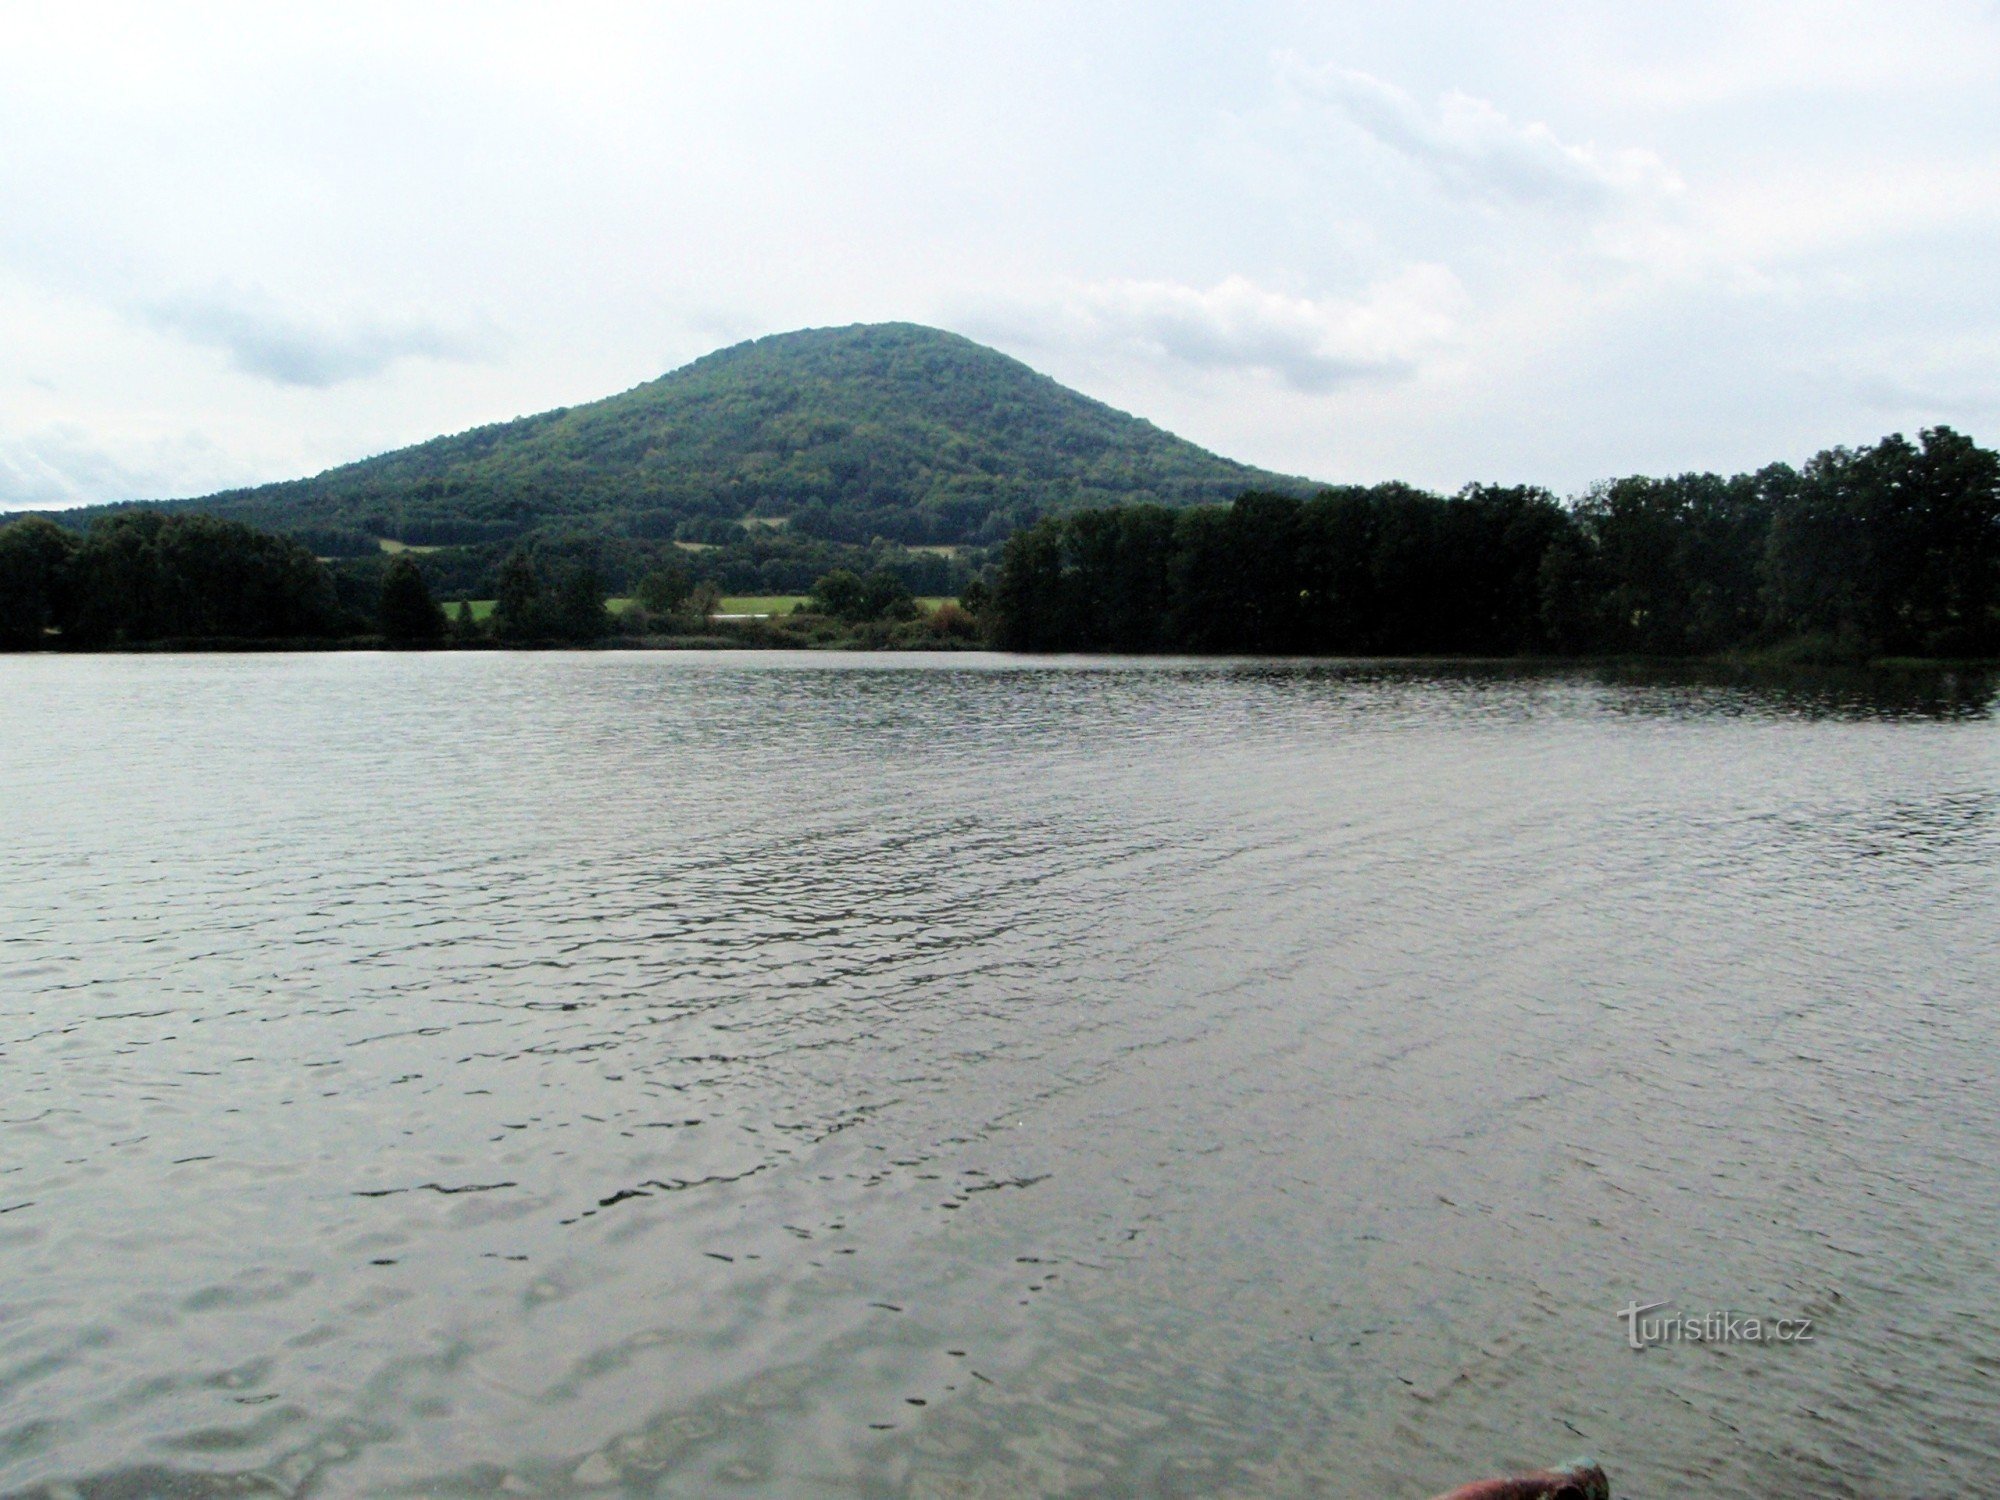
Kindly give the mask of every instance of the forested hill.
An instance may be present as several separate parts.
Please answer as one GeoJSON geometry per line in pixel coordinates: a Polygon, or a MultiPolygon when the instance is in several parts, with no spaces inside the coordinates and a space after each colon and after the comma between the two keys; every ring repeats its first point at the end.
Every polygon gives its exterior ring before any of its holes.
{"type": "Polygon", "coordinates": [[[416,544],[488,543],[567,523],[626,536],[725,543],[747,517],[827,540],[864,543],[877,536],[908,544],[992,542],[1045,514],[1140,501],[1178,506],[1230,500],[1248,488],[1307,491],[1305,484],[1223,459],[1139,419],[1085,397],[1018,361],[957,335],[908,323],[796,331],[729,347],[617,396],[438,439],[298,480],[175,504],[333,543],[358,534],[416,544]]]}

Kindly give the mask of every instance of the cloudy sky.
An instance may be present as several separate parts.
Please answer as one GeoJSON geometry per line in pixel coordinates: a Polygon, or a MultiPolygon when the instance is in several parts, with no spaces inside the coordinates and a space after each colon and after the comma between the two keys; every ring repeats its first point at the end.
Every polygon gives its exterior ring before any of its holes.
{"type": "Polygon", "coordinates": [[[903,318],[958,329],[1232,457],[1329,480],[1532,481],[1568,491],[1612,473],[1741,468],[1942,422],[2000,442],[2000,0],[1678,0],[1655,4],[1104,0],[890,3],[138,5],[0,3],[0,509],[183,494],[297,475],[447,431],[620,391],[725,343],[796,327],[903,318]]]}

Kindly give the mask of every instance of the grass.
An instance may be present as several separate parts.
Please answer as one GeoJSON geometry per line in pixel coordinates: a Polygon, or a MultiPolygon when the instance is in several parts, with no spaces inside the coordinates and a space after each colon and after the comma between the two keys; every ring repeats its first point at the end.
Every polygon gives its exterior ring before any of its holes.
{"type": "Polygon", "coordinates": [[[377,543],[381,551],[386,554],[410,553],[415,554],[427,554],[441,550],[440,546],[408,544],[388,538],[377,538],[377,543]]]}
{"type": "MultiPolygon", "coordinates": [[[[722,614],[760,614],[780,616],[792,613],[809,596],[793,595],[725,596],[719,601],[718,612],[722,614]]],[[[496,601],[491,599],[470,600],[472,618],[479,623],[491,618],[496,601]]],[[[623,614],[635,604],[634,598],[623,596],[607,598],[607,608],[615,615],[623,614]]],[[[916,601],[925,611],[935,611],[941,604],[957,601],[949,596],[922,596],[916,601]]],[[[448,618],[457,618],[457,601],[444,604],[448,618]]]]}
{"type": "MultiPolygon", "coordinates": [[[[723,598],[718,609],[723,613],[789,613],[793,604],[804,599],[802,595],[780,596],[736,596],[723,598]]],[[[469,600],[474,621],[485,622],[493,613],[496,601],[491,599],[469,600]]],[[[606,606],[612,614],[619,615],[628,611],[637,602],[633,597],[615,596],[606,599],[606,606]]],[[[445,605],[447,616],[455,617],[457,610],[456,600],[445,605]]]]}
{"type": "MultiPolygon", "coordinates": [[[[727,614],[760,614],[785,615],[806,602],[808,595],[730,596],[721,599],[719,612],[727,614]]],[[[919,596],[916,601],[922,609],[930,613],[946,602],[957,603],[955,596],[919,596]]]]}

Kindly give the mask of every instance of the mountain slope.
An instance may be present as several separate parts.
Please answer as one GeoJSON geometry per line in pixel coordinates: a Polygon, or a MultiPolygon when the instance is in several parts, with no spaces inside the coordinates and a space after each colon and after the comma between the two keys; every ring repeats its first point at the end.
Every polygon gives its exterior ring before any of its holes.
{"type": "Polygon", "coordinates": [[[484,542],[555,524],[577,524],[634,536],[710,539],[752,515],[829,539],[861,541],[877,535],[913,544],[992,540],[1043,513],[1143,500],[1178,505],[1230,499],[1248,487],[1305,490],[1304,482],[1239,465],[1066,388],[1016,360],[954,334],[905,323],[784,333],[727,348],[615,397],[438,439],[298,480],[177,503],[281,530],[341,529],[417,543],[484,542]]]}

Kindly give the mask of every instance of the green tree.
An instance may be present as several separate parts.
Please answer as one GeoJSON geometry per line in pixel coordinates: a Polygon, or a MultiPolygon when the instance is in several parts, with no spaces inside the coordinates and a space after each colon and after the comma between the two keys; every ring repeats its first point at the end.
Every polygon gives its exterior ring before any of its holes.
{"type": "Polygon", "coordinates": [[[876,569],[861,581],[861,618],[865,620],[905,620],[916,618],[918,608],[909,590],[898,575],[886,569],[876,569]]]}
{"type": "Polygon", "coordinates": [[[1599,608],[1602,592],[1588,538],[1573,524],[1557,535],[1543,554],[1537,570],[1535,596],[1540,637],[1554,650],[1563,653],[1580,653],[1592,649],[1605,634],[1599,608]]]}
{"type": "Polygon", "coordinates": [[[272,639],[330,636],[349,628],[337,602],[332,576],[312,553],[292,539],[258,532],[240,524],[204,515],[172,515],[136,508],[98,521],[69,564],[59,623],[66,636],[88,644],[180,638],[272,639]]]}
{"type": "Polygon", "coordinates": [[[1095,644],[1074,639],[1065,629],[1064,584],[1059,523],[1045,520],[1008,538],[1003,549],[1002,562],[989,607],[990,629],[996,642],[1004,649],[1023,651],[1050,651],[1095,644]]]}
{"type": "Polygon", "coordinates": [[[540,578],[529,555],[517,548],[505,560],[499,572],[493,620],[496,632],[501,638],[515,641],[545,638],[551,633],[549,604],[540,578]]]}
{"type": "Polygon", "coordinates": [[[600,576],[595,568],[586,563],[575,563],[565,568],[558,581],[553,602],[553,622],[555,633],[565,640],[580,643],[595,641],[610,633],[612,623],[606,604],[606,594],[600,576]]]}
{"type": "Polygon", "coordinates": [[[421,569],[408,554],[400,554],[392,560],[384,574],[378,611],[378,616],[384,639],[393,644],[408,645],[436,644],[446,634],[446,619],[443,611],[431,594],[421,569]]]}
{"type": "Polygon", "coordinates": [[[1918,446],[1896,434],[1861,456],[1869,472],[1864,507],[1870,534],[1874,635],[1886,650],[1933,655],[1965,655],[1991,648],[1995,640],[1993,606],[2000,577],[2000,457],[1945,426],[1921,431],[1918,446]]]}
{"type": "Polygon", "coordinates": [[[861,619],[864,593],[861,579],[848,569],[835,569],[819,577],[813,586],[809,600],[814,612],[848,620],[861,619]]]}
{"type": "Polygon", "coordinates": [[[2000,545],[2000,460],[1946,427],[1922,432],[1921,447],[1896,434],[1867,449],[1832,449],[1813,458],[1792,484],[1773,495],[1762,579],[1773,634],[1823,638],[1845,653],[1959,653],[1990,648],[1994,640],[1993,604],[2000,545]]]}
{"type": "Polygon", "coordinates": [[[66,570],[79,545],[79,538],[44,517],[29,517],[0,529],[0,647],[38,646],[59,617],[66,570]]]}
{"type": "Polygon", "coordinates": [[[900,577],[889,569],[876,569],[862,579],[847,569],[835,569],[825,574],[815,583],[810,600],[815,612],[830,615],[853,624],[886,619],[903,620],[914,618],[918,612],[914,599],[900,577]]]}
{"type": "Polygon", "coordinates": [[[722,598],[721,590],[714,581],[705,579],[693,587],[684,604],[684,614],[698,625],[705,624],[719,609],[722,598]]]}
{"type": "Polygon", "coordinates": [[[677,566],[652,569],[641,578],[634,593],[639,603],[651,615],[667,616],[677,612],[688,599],[693,586],[685,570],[677,566]]]}

